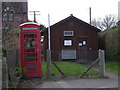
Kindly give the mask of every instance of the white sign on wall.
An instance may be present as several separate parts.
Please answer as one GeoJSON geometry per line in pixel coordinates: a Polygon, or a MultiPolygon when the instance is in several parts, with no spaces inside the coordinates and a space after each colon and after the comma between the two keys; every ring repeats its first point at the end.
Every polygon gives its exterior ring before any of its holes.
{"type": "Polygon", "coordinates": [[[72,40],[64,40],[64,46],[71,46],[72,44],[72,40]]]}

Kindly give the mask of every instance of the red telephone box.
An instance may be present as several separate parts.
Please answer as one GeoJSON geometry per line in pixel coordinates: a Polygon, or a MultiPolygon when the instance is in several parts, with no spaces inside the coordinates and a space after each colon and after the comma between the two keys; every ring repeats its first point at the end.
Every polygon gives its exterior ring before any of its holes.
{"type": "Polygon", "coordinates": [[[20,25],[20,50],[21,62],[22,70],[28,78],[29,77],[41,77],[42,75],[42,66],[41,55],[41,51],[40,36],[40,26],[38,24],[30,22],[26,23],[24,23],[20,25]]]}

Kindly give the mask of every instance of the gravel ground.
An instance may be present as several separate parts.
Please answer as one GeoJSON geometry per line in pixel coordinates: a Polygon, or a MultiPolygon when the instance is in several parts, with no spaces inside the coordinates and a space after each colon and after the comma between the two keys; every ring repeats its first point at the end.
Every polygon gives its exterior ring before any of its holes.
{"type": "Polygon", "coordinates": [[[43,79],[41,78],[31,78],[29,79],[21,79],[21,80],[17,88],[33,88],[37,86],[38,84],[39,86],[43,83],[43,79]]]}

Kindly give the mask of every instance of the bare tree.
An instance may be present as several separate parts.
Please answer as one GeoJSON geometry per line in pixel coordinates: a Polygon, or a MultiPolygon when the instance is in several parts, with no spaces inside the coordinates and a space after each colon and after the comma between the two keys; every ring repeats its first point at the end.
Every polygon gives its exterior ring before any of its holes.
{"type": "Polygon", "coordinates": [[[105,28],[103,29],[108,29],[112,27],[116,26],[116,24],[117,20],[116,20],[114,15],[109,15],[105,16],[105,18],[103,19],[102,26],[105,28]]]}
{"type": "Polygon", "coordinates": [[[91,23],[92,25],[100,29],[103,29],[102,24],[101,26],[102,22],[100,18],[98,19],[93,19],[91,23]]]}
{"type": "Polygon", "coordinates": [[[103,30],[111,28],[116,26],[117,20],[114,15],[106,15],[103,19],[99,18],[98,20],[94,19],[92,21],[92,25],[98,28],[103,30]]]}

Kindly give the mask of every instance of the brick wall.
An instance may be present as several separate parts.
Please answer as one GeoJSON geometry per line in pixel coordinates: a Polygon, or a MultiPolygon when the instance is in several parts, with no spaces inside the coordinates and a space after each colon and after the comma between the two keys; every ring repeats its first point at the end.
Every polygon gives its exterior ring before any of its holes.
{"type": "Polygon", "coordinates": [[[28,18],[27,13],[28,7],[27,2],[2,2],[2,11],[6,11],[4,10],[8,7],[10,8],[9,10],[13,11],[13,21],[2,21],[2,32],[3,32],[2,34],[3,42],[2,42],[4,47],[11,49],[18,49],[19,47],[19,33],[20,27],[19,29],[20,24],[21,24],[28,21],[28,18]],[[5,36],[7,37],[4,37],[5,36]]]}

